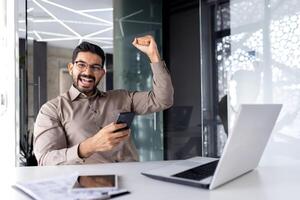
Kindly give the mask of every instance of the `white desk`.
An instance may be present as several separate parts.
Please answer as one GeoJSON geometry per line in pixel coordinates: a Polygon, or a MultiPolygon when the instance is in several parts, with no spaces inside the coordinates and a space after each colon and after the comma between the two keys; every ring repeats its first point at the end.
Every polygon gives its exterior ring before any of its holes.
{"type": "MultiPolygon", "coordinates": [[[[215,190],[211,191],[187,186],[164,182],[148,178],[140,174],[142,171],[167,164],[174,161],[162,161],[160,162],[126,163],[104,164],[80,166],[62,166],[40,167],[28,167],[16,168],[15,180],[32,180],[62,175],[70,174],[76,171],[80,173],[115,173],[121,176],[120,185],[128,190],[132,193],[118,198],[124,200],[151,200],[155,199],[168,200],[191,200],[195,199],[200,200],[208,199],[213,200],[241,200],[239,199],[248,200],[265,200],[300,199],[300,162],[286,164],[283,166],[261,166],[255,170],[215,190]]],[[[16,199],[20,200],[29,198],[19,192],[9,187],[10,192],[12,199],[16,199]]]]}

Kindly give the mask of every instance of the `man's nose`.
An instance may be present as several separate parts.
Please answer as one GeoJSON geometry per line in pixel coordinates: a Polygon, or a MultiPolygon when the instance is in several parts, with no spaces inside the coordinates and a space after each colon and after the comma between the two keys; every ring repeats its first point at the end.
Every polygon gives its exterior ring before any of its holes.
{"type": "Polygon", "coordinates": [[[91,67],[89,66],[87,66],[85,70],[85,72],[89,74],[93,74],[94,73],[91,67]]]}

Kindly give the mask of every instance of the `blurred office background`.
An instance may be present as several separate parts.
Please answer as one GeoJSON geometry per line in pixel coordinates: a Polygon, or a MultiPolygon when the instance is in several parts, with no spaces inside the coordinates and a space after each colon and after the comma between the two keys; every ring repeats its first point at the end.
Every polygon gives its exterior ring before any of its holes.
{"type": "Polygon", "coordinates": [[[122,88],[130,90],[151,90],[152,75],[147,57],[130,45],[134,37],[150,34],[155,37],[161,54],[167,64],[172,77],[175,91],[174,106],[165,111],[144,116],[137,116],[132,127],[133,139],[138,149],[141,161],[156,160],[185,159],[194,156],[220,156],[234,122],[240,103],[283,103],[283,108],[263,159],[263,163],[294,159],[299,160],[300,129],[297,125],[300,119],[299,113],[300,97],[300,79],[298,78],[300,58],[300,6],[297,0],[138,0],[75,0],[71,1],[53,0],[2,0],[0,6],[0,47],[2,79],[0,79],[0,124],[3,129],[2,135],[8,141],[7,146],[3,145],[3,150],[10,149],[12,162],[19,166],[35,165],[32,155],[32,136],[34,121],[41,105],[47,101],[68,90],[71,84],[71,80],[66,70],[67,64],[71,59],[72,49],[82,41],[89,41],[100,45],[106,53],[107,59],[106,66],[107,74],[98,87],[103,91],[122,88]]]}

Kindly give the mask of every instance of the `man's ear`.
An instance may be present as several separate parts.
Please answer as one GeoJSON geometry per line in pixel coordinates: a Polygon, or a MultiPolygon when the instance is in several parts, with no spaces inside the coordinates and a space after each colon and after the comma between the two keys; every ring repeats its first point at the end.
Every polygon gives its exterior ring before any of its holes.
{"type": "Polygon", "coordinates": [[[74,67],[73,63],[69,63],[67,67],[68,67],[69,74],[72,76],[73,74],[73,65],[74,67]]]}

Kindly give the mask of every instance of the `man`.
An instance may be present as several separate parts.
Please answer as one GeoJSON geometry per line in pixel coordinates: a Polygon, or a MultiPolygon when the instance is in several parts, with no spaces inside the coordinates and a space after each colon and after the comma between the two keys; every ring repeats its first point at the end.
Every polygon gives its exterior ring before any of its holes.
{"type": "Polygon", "coordinates": [[[114,90],[106,92],[99,91],[96,87],[105,73],[103,66],[105,59],[104,51],[99,47],[91,43],[83,42],[73,50],[72,63],[68,63],[68,70],[73,79],[73,84],[69,91],[49,101],[42,106],[36,120],[34,130],[34,152],[39,165],[81,164],[86,163],[97,163],[131,161],[138,161],[138,156],[136,150],[130,139],[130,130],[116,131],[126,126],[126,124],[115,124],[117,113],[130,111],[139,114],[145,114],[160,111],[169,107],[173,104],[173,89],[171,79],[167,69],[159,54],[156,43],[152,36],[147,36],[135,38],[132,44],[138,49],[146,54],[151,62],[151,67],[153,74],[153,87],[151,91],[137,92],[131,92],[124,90],[114,90]]]}

